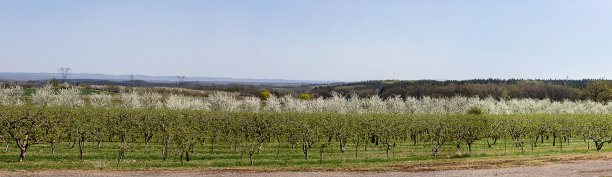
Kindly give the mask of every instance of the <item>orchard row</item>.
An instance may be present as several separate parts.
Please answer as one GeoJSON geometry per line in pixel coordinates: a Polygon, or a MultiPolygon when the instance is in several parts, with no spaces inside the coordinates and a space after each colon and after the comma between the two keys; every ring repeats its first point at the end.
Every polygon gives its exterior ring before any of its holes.
{"type": "MultiPolygon", "coordinates": [[[[470,151],[474,142],[479,141],[495,142],[501,139],[508,140],[515,147],[536,146],[546,138],[551,138],[560,143],[567,143],[572,138],[588,139],[594,143],[597,150],[601,150],[604,144],[612,142],[612,115],[606,114],[517,114],[495,115],[483,114],[479,115],[437,114],[358,114],[312,113],[237,112],[155,109],[94,108],[89,107],[45,107],[27,105],[23,106],[0,106],[0,134],[2,139],[20,150],[20,161],[24,161],[29,147],[36,144],[48,144],[53,149],[56,143],[65,142],[74,142],[78,145],[81,159],[85,150],[81,147],[86,142],[105,143],[112,141],[118,148],[117,166],[135,142],[157,143],[161,145],[159,160],[165,160],[169,154],[188,159],[196,143],[212,143],[211,152],[217,144],[228,144],[235,147],[240,147],[240,151],[252,157],[259,152],[265,143],[270,144],[278,143],[291,144],[295,147],[301,147],[304,158],[308,158],[312,147],[324,148],[331,143],[339,145],[339,150],[345,152],[348,143],[355,147],[380,146],[388,153],[397,143],[426,144],[431,150],[431,155],[436,156],[442,146],[466,145],[470,151]]],[[[359,156],[356,149],[355,157],[359,156]]]]}
{"type": "Polygon", "coordinates": [[[175,94],[168,94],[164,95],[154,92],[124,92],[114,95],[105,94],[81,95],[81,90],[77,88],[63,89],[56,90],[48,85],[42,88],[38,88],[31,97],[23,97],[24,90],[19,87],[6,88],[0,89],[0,105],[22,105],[27,104],[41,106],[81,107],[113,107],[135,109],[149,108],[154,109],[191,110],[244,112],[287,112],[310,113],[378,113],[425,114],[466,114],[473,108],[487,114],[529,114],[538,113],[559,114],[612,113],[612,104],[590,101],[556,101],[532,99],[521,99],[497,100],[491,97],[485,98],[456,96],[448,98],[414,97],[402,98],[398,96],[383,99],[375,95],[368,98],[361,98],[356,95],[347,96],[335,93],[329,98],[296,98],[290,95],[278,96],[271,95],[263,99],[256,97],[238,97],[233,93],[218,92],[205,97],[194,97],[175,94]]]}

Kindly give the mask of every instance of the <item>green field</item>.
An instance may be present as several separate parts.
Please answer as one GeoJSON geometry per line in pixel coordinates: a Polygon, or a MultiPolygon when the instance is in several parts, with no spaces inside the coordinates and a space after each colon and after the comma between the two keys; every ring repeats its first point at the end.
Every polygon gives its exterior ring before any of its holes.
{"type": "Polygon", "coordinates": [[[485,141],[479,141],[473,147],[472,156],[468,153],[466,145],[458,149],[454,144],[449,144],[443,147],[437,157],[432,156],[427,144],[399,143],[390,152],[390,162],[386,162],[386,152],[383,146],[369,145],[366,152],[363,145],[357,148],[359,157],[355,158],[355,148],[354,144],[348,144],[343,154],[336,143],[324,149],[321,157],[320,148],[313,146],[307,161],[300,147],[291,148],[291,144],[281,144],[280,152],[277,157],[278,144],[273,142],[264,144],[259,154],[253,154],[253,166],[251,166],[248,154],[242,152],[239,145],[236,150],[226,144],[215,144],[213,150],[210,143],[203,145],[197,144],[191,156],[182,166],[178,155],[169,155],[167,161],[162,161],[162,150],[160,142],[151,142],[146,150],[143,142],[137,142],[131,146],[121,164],[117,168],[118,143],[102,142],[101,149],[97,149],[97,144],[92,142],[84,143],[83,159],[79,159],[79,151],[78,144],[71,148],[71,143],[66,142],[56,144],[55,153],[51,153],[50,144],[36,144],[28,150],[26,161],[22,163],[18,162],[19,150],[11,145],[8,153],[0,153],[0,169],[5,170],[75,169],[111,169],[132,170],[155,169],[245,169],[271,171],[280,170],[299,171],[322,170],[415,170],[425,170],[411,167],[423,165],[434,167],[450,163],[472,163],[476,162],[480,165],[493,164],[494,167],[533,165],[547,161],[554,161],[567,155],[577,155],[595,158],[609,158],[611,148],[605,148],[600,152],[595,151],[590,143],[591,149],[587,149],[587,142],[576,138],[569,144],[552,146],[552,141],[548,140],[532,150],[528,148],[523,156],[520,147],[515,147],[508,142],[505,150],[503,139],[489,149],[485,141]],[[499,163],[500,159],[506,163],[499,163]]]}

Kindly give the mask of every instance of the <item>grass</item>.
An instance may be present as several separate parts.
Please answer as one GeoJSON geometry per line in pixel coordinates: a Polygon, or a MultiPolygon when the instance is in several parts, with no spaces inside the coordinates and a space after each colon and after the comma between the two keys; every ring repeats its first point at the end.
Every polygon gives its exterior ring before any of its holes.
{"type": "MultiPolygon", "coordinates": [[[[585,159],[612,159],[612,148],[605,146],[601,153],[594,150],[591,142],[591,149],[587,149],[587,143],[576,139],[568,147],[565,143],[561,151],[558,145],[553,147],[550,141],[540,145],[532,151],[530,147],[525,147],[525,155],[522,155],[520,147],[515,147],[508,143],[507,150],[504,150],[503,140],[490,148],[482,141],[473,146],[473,153],[469,153],[466,146],[457,149],[455,144],[448,144],[442,147],[437,157],[431,156],[431,150],[424,144],[400,143],[390,154],[390,162],[386,162],[386,153],[382,145],[377,147],[370,144],[366,152],[362,144],[358,149],[358,158],[355,158],[355,146],[349,143],[343,154],[336,144],[324,149],[322,164],[319,163],[319,150],[318,145],[313,145],[309,152],[311,157],[307,161],[299,144],[292,148],[290,144],[282,144],[279,159],[276,155],[277,143],[265,143],[260,154],[254,154],[254,166],[250,165],[248,154],[234,151],[234,148],[226,144],[215,144],[215,148],[212,154],[210,144],[203,145],[197,144],[191,157],[191,161],[186,161],[182,166],[176,153],[169,155],[166,161],[161,161],[161,146],[159,142],[152,142],[146,150],[143,143],[136,143],[131,145],[131,149],[126,152],[126,159],[117,167],[117,158],[118,148],[117,143],[103,142],[101,150],[96,149],[97,144],[89,142],[84,145],[84,159],[80,161],[78,145],[72,148],[70,142],[56,144],[55,154],[51,153],[50,144],[37,144],[29,148],[26,157],[26,162],[18,163],[19,150],[14,145],[9,148],[9,152],[0,154],[0,170],[22,170],[31,171],[48,169],[73,170],[90,170],[94,169],[105,170],[184,170],[189,169],[275,171],[358,171],[362,170],[375,171],[395,170],[406,171],[421,171],[455,169],[471,169],[534,165],[563,162],[568,160],[585,159]]],[[[0,147],[5,147],[3,142],[0,147]]]]}

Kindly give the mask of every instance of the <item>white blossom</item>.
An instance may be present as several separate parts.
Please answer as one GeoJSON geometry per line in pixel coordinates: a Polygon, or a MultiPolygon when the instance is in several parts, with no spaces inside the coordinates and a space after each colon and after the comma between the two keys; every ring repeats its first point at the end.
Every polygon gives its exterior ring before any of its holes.
{"type": "Polygon", "coordinates": [[[59,89],[58,94],[56,94],[54,89],[52,85],[48,84],[43,87],[36,90],[36,93],[32,95],[32,101],[35,105],[44,106],[55,106],[72,107],[76,107],[85,106],[84,101],[80,97],[81,90],[75,87],[67,89],[59,89]]]}
{"type": "Polygon", "coordinates": [[[92,107],[110,107],[112,104],[112,100],[113,96],[112,95],[100,93],[101,94],[93,94],[89,96],[90,103],[92,107]]]}
{"type": "Polygon", "coordinates": [[[170,109],[179,110],[191,109],[192,110],[209,110],[209,106],[210,104],[205,102],[201,99],[195,97],[191,97],[173,94],[169,95],[166,101],[166,108],[170,109]]]}
{"type": "Polygon", "coordinates": [[[163,108],[162,97],[162,95],[156,92],[152,92],[149,91],[142,93],[140,97],[140,102],[144,108],[148,108],[155,109],[163,108]]]}
{"type": "MultiPolygon", "coordinates": [[[[589,100],[583,101],[579,100],[575,101],[566,100],[562,101],[552,101],[548,99],[541,100],[528,98],[524,99],[496,99],[492,97],[485,98],[458,96],[443,98],[435,98],[427,96],[421,98],[409,97],[403,99],[398,95],[384,99],[376,95],[363,99],[354,93],[348,98],[337,92],[332,92],[332,97],[325,99],[320,97],[308,100],[304,100],[288,95],[282,97],[272,96],[264,101],[256,97],[249,97],[237,98],[235,94],[224,92],[216,92],[205,98],[171,94],[165,98],[161,94],[154,92],[141,92],[133,91],[120,93],[118,97],[123,108],[135,109],[139,108],[189,110],[241,111],[248,112],[257,112],[261,111],[276,112],[332,113],[385,113],[408,114],[466,114],[471,108],[477,108],[488,114],[534,114],[541,113],[564,114],[599,113],[612,113],[612,104],[597,102],[589,100]]],[[[47,85],[38,89],[32,97],[32,104],[46,106],[64,106],[68,107],[83,106],[84,102],[81,98],[79,88],[61,89],[57,95],[52,86],[47,85]]],[[[19,97],[23,92],[20,86],[11,88],[0,89],[0,105],[13,105],[24,104],[19,97]]],[[[93,107],[112,107],[112,96],[101,94],[88,96],[93,107]]]]}
{"type": "Polygon", "coordinates": [[[137,109],[142,107],[140,96],[138,93],[134,92],[121,92],[119,95],[119,99],[121,100],[122,104],[122,106],[120,107],[132,109],[137,109]]]}
{"type": "Polygon", "coordinates": [[[261,106],[261,102],[260,98],[256,97],[247,97],[242,100],[242,103],[240,107],[240,110],[246,112],[259,112],[261,106]]]}
{"type": "Polygon", "coordinates": [[[282,108],[281,107],[281,100],[275,96],[273,95],[270,96],[270,97],[265,100],[265,102],[264,111],[277,112],[281,112],[282,108]]]}
{"type": "Polygon", "coordinates": [[[205,101],[210,104],[210,108],[211,110],[224,111],[238,111],[241,105],[241,101],[237,99],[233,96],[230,94],[223,92],[217,92],[208,96],[206,100],[205,101]]]}
{"type": "Polygon", "coordinates": [[[59,90],[59,94],[55,96],[58,104],[57,104],[53,106],[73,107],[81,107],[85,105],[85,103],[83,99],[81,99],[80,95],[81,91],[80,89],[76,87],[71,87],[73,88],[65,89],[61,89],[59,90]]]}
{"type": "Polygon", "coordinates": [[[22,96],[24,92],[21,86],[15,86],[8,88],[1,88],[0,91],[0,105],[19,105],[23,104],[23,100],[22,102],[21,97],[22,96]]]}

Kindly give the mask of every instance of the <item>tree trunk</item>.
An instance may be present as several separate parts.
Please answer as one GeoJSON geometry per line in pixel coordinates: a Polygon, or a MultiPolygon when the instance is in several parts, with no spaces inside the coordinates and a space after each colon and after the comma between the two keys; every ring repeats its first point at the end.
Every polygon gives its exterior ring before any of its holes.
{"type": "Polygon", "coordinates": [[[234,153],[237,153],[237,146],[238,142],[235,142],[234,145],[234,153]]]}
{"type": "Polygon", "coordinates": [[[392,155],[393,159],[395,155],[395,150],[394,152],[396,145],[395,141],[392,146],[392,155]]]}
{"type": "Polygon", "coordinates": [[[562,150],[564,141],[565,138],[561,139],[560,137],[560,144],[559,142],[560,147],[559,145],[560,149],[561,150],[562,150]]]}
{"type": "Polygon", "coordinates": [[[185,154],[186,161],[190,161],[189,151],[186,151],[185,154]]]}
{"type": "Polygon", "coordinates": [[[555,146],[556,144],[556,133],[553,133],[553,141],[552,146],[555,146]]]}
{"type": "Polygon", "coordinates": [[[211,141],[211,154],[215,153],[214,152],[214,141],[211,141]]]}
{"type": "Polygon", "coordinates": [[[149,134],[145,135],[145,149],[149,148],[148,147],[148,145],[153,136],[154,135],[147,135],[149,134]]]}
{"type": "Polygon", "coordinates": [[[390,146],[387,142],[386,144],[386,152],[387,162],[391,161],[390,160],[389,154],[390,146]]]}
{"type": "Polygon", "coordinates": [[[190,147],[189,147],[192,154],[194,153],[194,147],[195,143],[194,141],[191,145],[190,143],[190,147]]]}
{"type": "Polygon", "coordinates": [[[167,138],[163,140],[163,144],[162,155],[163,161],[165,161],[167,156],[168,142],[167,138]]]}
{"type": "Polygon", "coordinates": [[[504,137],[504,154],[506,155],[507,154],[507,150],[506,137],[504,137]]]}
{"type": "Polygon", "coordinates": [[[78,143],[79,145],[79,147],[80,159],[83,160],[83,146],[82,148],[83,142],[81,138],[78,143]]]}
{"type": "Polygon", "coordinates": [[[100,149],[102,140],[100,140],[102,139],[98,140],[97,145],[97,149],[100,149]]]}
{"type": "Polygon", "coordinates": [[[432,156],[437,157],[437,151],[438,151],[437,147],[433,147],[432,150],[432,156]]]}
{"type": "Polygon", "coordinates": [[[260,144],[257,150],[257,154],[259,154],[261,149],[262,149],[264,141],[263,139],[260,143],[260,144]]]}
{"type": "Polygon", "coordinates": [[[10,144],[7,140],[6,143],[7,143],[5,148],[4,153],[7,153],[8,151],[8,149],[10,144]]]}
{"type": "Polygon", "coordinates": [[[251,152],[249,152],[250,163],[252,167],[253,166],[254,166],[253,160],[252,155],[253,157],[253,153],[251,152]]]}
{"type": "Polygon", "coordinates": [[[21,152],[20,153],[19,161],[20,163],[24,161],[25,159],[25,158],[27,147],[20,147],[21,152]]]}
{"type": "Polygon", "coordinates": [[[121,155],[122,153],[122,151],[120,147],[118,154],[117,168],[118,166],[119,168],[120,163],[122,159],[121,155]]]}
{"type": "MultiPolygon", "coordinates": [[[[470,155],[472,154],[472,148],[471,147],[472,143],[467,143],[468,145],[468,147],[470,155]]],[[[488,140],[487,141],[488,143],[488,140]]],[[[489,147],[490,147],[490,146],[489,145],[489,147]]]]}
{"type": "Polygon", "coordinates": [[[601,151],[602,148],[605,142],[599,142],[601,143],[595,142],[596,147],[597,151],[601,151]]]}
{"type": "Polygon", "coordinates": [[[52,154],[54,154],[55,145],[55,141],[51,141],[51,144],[52,154]]]}
{"type": "Polygon", "coordinates": [[[277,160],[280,160],[280,155],[279,157],[280,152],[280,148],[281,144],[279,139],[278,141],[277,150],[277,160]]]}
{"type": "Polygon", "coordinates": [[[184,166],[183,155],[182,151],[180,154],[180,158],[181,166],[184,166]]]}
{"type": "Polygon", "coordinates": [[[323,146],[321,146],[320,151],[320,157],[319,164],[322,164],[322,158],[323,150],[323,146]]]}
{"type": "Polygon", "coordinates": [[[340,142],[340,147],[341,153],[344,153],[344,141],[341,137],[340,142]]]}
{"type": "Polygon", "coordinates": [[[305,142],[305,144],[303,146],[303,150],[305,155],[305,159],[308,160],[309,159],[308,148],[307,142],[305,142]]]}
{"type": "Polygon", "coordinates": [[[357,142],[355,148],[355,159],[359,158],[358,157],[358,150],[359,142],[357,142]]]}
{"type": "Polygon", "coordinates": [[[120,158],[123,162],[125,155],[124,156],[125,153],[125,149],[121,148],[121,158],[120,158]]]}

